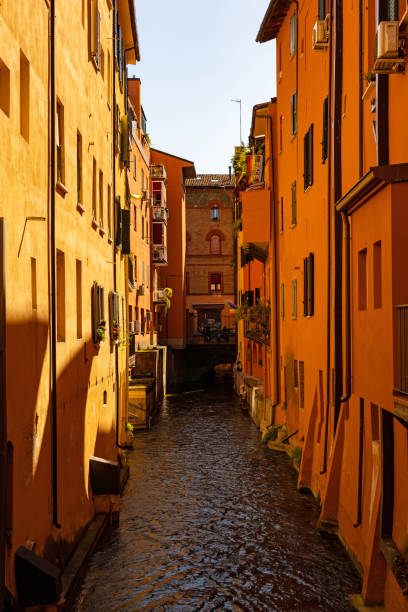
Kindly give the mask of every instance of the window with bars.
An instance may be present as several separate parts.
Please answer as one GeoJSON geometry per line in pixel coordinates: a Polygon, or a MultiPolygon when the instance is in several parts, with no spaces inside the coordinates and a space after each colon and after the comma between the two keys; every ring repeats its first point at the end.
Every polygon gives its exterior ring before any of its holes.
{"type": "Polygon", "coordinates": [[[323,118],[322,141],[322,161],[324,164],[327,159],[328,155],[328,150],[329,128],[329,116],[328,97],[326,97],[323,103],[323,118]]]}
{"type": "Polygon", "coordinates": [[[314,254],[310,253],[303,261],[304,283],[304,298],[303,302],[304,312],[304,316],[312,316],[314,313],[314,254]]]}
{"type": "Polygon", "coordinates": [[[306,191],[313,183],[313,124],[311,124],[309,128],[304,137],[304,190],[306,191]]]}
{"type": "Polygon", "coordinates": [[[294,136],[297,132],[297,91],[295,91],[291,97],[291,136],[294,136]]]}
{"type": "Polygon", "coordinates": [[[297,223],[297,203],[296,184],[296,180],[292,183],[291,188],[291,210],[292,216],[291,223],[294,227],[297,223]]]}

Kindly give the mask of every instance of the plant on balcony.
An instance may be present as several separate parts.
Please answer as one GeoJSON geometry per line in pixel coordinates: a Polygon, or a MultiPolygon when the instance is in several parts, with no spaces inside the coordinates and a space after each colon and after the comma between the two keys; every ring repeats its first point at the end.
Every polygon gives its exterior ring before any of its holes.
{"type": "Polygon", "coordinates": [[[132,424],[128,422],[127,422],[125,426],[125,431],[128,432],[133,433],[134,428],[132,424]]]}
{"type": "Polygon", "coordinates": [[[163,290],[164,295],[165,313],[166,316],[167,314],[167,313],[171,305],[171,299],[173,295],[173,291],[171,288],[167,287],[163,290]]]}
{"type": "Polygon", "coordinates": [[[119,323],[115,320],[113,320],[112,323],[112,339],[116,341],[117,340],[119,339],[120,332],[120,328],[119,323]]]}
{"type": "Polygon", "coordinates": [[[106,321],[100,321],[98,324],[96,331],[96,335],[99,342],[103,341],[105,339],[106,331],[106,321]]]}
{"type": "Polygon", "coordinates": [[[146,143],[146,144],[150,145],[151,141],[150,137],[148,133],[144,133],[143,136],[144,140],[146,143]]]}
{"type": "Polygon", "coordinates": [[[237,178],[246,176],[248,171],[247,164],[247,155],[251,153],[250,149],[245,146],[235,147],[235,153],[231,160],[234,170],[234,172],[237,178]]]}

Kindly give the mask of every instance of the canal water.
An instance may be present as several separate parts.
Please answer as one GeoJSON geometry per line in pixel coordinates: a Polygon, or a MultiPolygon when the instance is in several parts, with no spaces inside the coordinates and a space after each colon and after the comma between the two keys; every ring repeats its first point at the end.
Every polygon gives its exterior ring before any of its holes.
{"type": "Polygon", "coordinates": [[[131,474],[122,502],[120,526],[104,536],[90,563],[71,610],[84,612],[168,610],[183,611],[205,610],[260,611],[348,611],[347,594],[360,592],[360,582],[339,542],[320,536],[314,529],[318,516],[318,509],[313,497],[299,494],[296,490],[296,475],[287,456],[262,447],[259,432],[246,413],[242,413],[228,379],[214,384],[210,390],[190,392],[167,397],[150,431],[136,434],[134,449],[128,456],[131,474]]]}

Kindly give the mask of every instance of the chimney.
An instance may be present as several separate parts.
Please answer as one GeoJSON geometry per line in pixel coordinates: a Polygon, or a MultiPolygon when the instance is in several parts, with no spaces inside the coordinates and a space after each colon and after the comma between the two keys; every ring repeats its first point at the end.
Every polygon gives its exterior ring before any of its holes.
{"type": "Polygon", "coordinates": [[[229,178],[231,181],[231,177],[232,171],[231,166],[229,166],[229,178]]]}

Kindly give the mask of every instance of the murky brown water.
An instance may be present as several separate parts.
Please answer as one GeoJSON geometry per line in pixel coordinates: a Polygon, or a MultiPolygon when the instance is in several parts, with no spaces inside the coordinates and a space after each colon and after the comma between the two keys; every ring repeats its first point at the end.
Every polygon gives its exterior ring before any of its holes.
{"type": "Polygon", "coordinates": [[[219,383],[210,391],[173,396],[165,400],[160,414],[150,431],[137,434],[134,451],[129,454],[131,476],[122,503],[120,527],[106,535],[93,557],[72,609],[83,612],[166,610],[187,611],[199,610],[272,611],[348,611],[347,594],[360,591],[360,581],[339,544],[318,535],[314,528],[319,514],[314,499],[296,492],[296,475],[286,456],[269,450],[261,445],[259,432],[239,406],[228,384],[219,383]]]}

